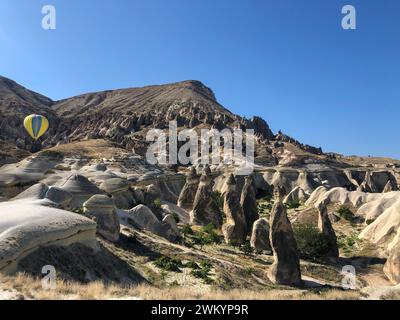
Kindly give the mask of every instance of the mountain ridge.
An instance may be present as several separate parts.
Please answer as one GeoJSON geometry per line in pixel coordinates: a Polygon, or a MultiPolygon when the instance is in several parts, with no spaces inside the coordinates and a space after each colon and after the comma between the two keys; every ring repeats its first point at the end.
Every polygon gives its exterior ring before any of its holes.
{"type": "Polygon", "coordinates": [[[194,128],[199,127],[254,129],[259,137],[266,139],[273,139],[275,135],[264,120],[259,117],[255,117],[250,120],[234,114],[219,103],[213,91],[199,80],[186,80],[169,84],[153,85],[135,88],[118,89],[87,93],[56,101],[36,93],[22,86],[10,79],[2,77],[0,84],[0,115],[3,117],[1,139],[16,145],[20,148],[29,150],[31,146],[31,141],[23,129],[22,124],[24,117],[32,113],[40,113],[48,117],[51,124],[50,128],[40,141],[43,147],[49,147],[62,143],[90,138],[104,138],[121,144],[129,149],[133,148],[137,141],[143,140],[142,131],[151,128],[166,128],[171,120],[176,120],[179,127],[194,128]]]}

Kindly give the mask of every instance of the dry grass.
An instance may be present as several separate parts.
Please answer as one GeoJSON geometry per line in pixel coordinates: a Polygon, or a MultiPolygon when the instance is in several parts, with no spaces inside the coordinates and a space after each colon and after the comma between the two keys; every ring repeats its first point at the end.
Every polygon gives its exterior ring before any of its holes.
{"type": "Polygon", "coordinates": [[[19,274],[13,277],[8,277],[0,279],[0,288],[10,290],[17,293],[26,299],[45,300],[74,299],[82,300],[113,299],[139,299],[152,300],[156,299],[165,300],[251,300],[329,300],[359,299],[360,295],[358,291],[329,290],[317,293],[300,290],[287,289],[254,291],[243,289],[237,289],[225,291],[221,290],[210,290],[206,292],[196,292],[190,288],[186,288],[174,286],[171,287],[159,288],[147,285],[142,285],[126,288],[116,285],[106,285],[101,282],[93,282],[86,285],[70,282],[58,281],[56,290],[43,290],[40,279],[35,279],[29,276],[23,274],[19,274]]]}
{"type": "Polygon", "coordinates": [[[123,153],[129,153],[124,149],[123,149],[116,144],[111,142],[100,139],[94,140],[89,140],[73,142],[68,144],[59,145],[45,150],[40,153],[47,153],[51,152],[60,154],[64,156],[79,156],[83,158],[100,159],[105,158],[109,159],[116,155],[123,153]]]}

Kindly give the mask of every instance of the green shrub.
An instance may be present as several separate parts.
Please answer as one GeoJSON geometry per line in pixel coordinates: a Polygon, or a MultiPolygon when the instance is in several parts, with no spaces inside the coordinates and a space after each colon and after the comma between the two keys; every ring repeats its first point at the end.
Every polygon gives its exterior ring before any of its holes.
{"type": "Polygon", "coordinates": [[[341,205],[338,209],[337,211],[342,218],[349,221],[353,221],[355,217],[353,212],[346,206],[345,205],[341,205]]]}
{"type": "Polygon", "coordinates": [[[213,279],[209,277],[209,273],[205,270],[192,270],[191,273],[194,277],[199,278],[203,280],[205,284],[210,284],[214,282],[214,280],[213,279]]]}
{"type": "Polygon", "coordinates": [[[325,235],[320,232],[318,228],[311,224],[299,224],[294,226],[294,234],[297,244],[300,255],[301,258],[306,259],[317,260],[327,254],[330,248],[330,241],[325,235]]]}
{"type": "Polygon", "coordinates": [[[153,201],[154,208],[159,209],[161,208],[161,200],[158,198],[153,201]]]}
{"type": "Polygon", "coordinates": [[[241,245],[240,250],[246,255],[250,255],[254,252],[254,248],[252,248],[249,241],[246,241],[245,243],[241,245]]]}
{"type": "Polygon", "coordinates": [[[186,268],[190,268],[196,270],[200,269],[200,267],[196,262],[192,261],[188,261],[185,265],[186,268]]]}
{"type": "Polygon", "coordinates": [[[173,212],[172,215],[176,223],[179,223],[180,222],[180,218],[178,214],[175,212],[173,212]]]}
{"type": "Polygon", "coordinates": [[[231,241],[230,239],[228,244],[233,247],[240,247],[240,243],[235,239],[232,239],[231,241]]]}
{"type": "Polygon", "coordinates": [[[374,219],[367,219],[366,222],[367,225],[369,225],[375,221],[374,219]]]}
{"type": "Polygon", "coordinates": [[[73,212],[79,214],[83,215],[84,214],[84,210],[83,207],[78,207],[80,208],[76,208],[72,210],[73,212]]]}
{"type": "Polygon", "coordinates": [[[212,263],[208,260],[204,260],[206,259],[200,261],[200,267],[203,269],[205,269],[210,271],[213,266],[212,263]]]}
{"type": "Polygon", "coordinates": [[[210,261],[206,260],[202,260],[201,262],[200,260],[200,265],[199,269],[195,269],[191,271],[191,275],[195,276],[194,277],[202,279],[205,282],[203,283],[210,284],[214,282],[214,281],[209,275],[210,272],[212,268],[212,265],[210,261]]]}
{"type": "Polygon", "coordinates": [[[165,271],[180,272],[181,272],[181,267],[184,267],[183,263],[180,260],[172,258],[165,256],[161,256],[163,257],[158,258],[154,263],[157,267],[165,271]]]}
{"type": "Polygon", "coordinates": [[[211,244],[211,243],[208,238],[206,234],[202,232],[196,232],[191,238],[194,245],[196,245],[200,246],[201,250],[205,245],[211,244]]]}
{"type": "Polygon", "coordinates": [[[182,227],[181,232],[184,236],[195,234],[194,233],[194,232],[189,224],[186,224],[182,227]]]}
{"type": "Polygon", "coordinates": [[[222,212],[223,210],[223,204],[224,202],[222,194],[218,191],[214,191],[212,194],[212,197],[220,209],[222,212]]]}
{"type": "Polygon", "coordinates": [[[248,267],[244,269],[245,274],[250,275],[254,273],[255,271],[256,270],[250,267],[248,267]]]}
{"type": "Polygon", "coordinates": [[[207,226],[202,227],[201,231],[192,233],[191,237],[193,244],[198,245],[202,248],[205,245],[215,244],[219,244],[222,242],[221,237],[221,236],[217,234],[213,225],[212,224],[208,224],[207,226]]]}
{"type": "Polygon", "coordinates": [[[221,239],[221,238],[217,233],[213,224],[212,225],[211,223],[206,226],[202,227],[202,229],[201,231],[206,234],[207,242],[211,244],[213,243],[218,244],[220,244],[222,240],[221,239]]]}
{"type": "Polygon", "coordinates": [[[257,210],[260,216],[267,216],[269,215],[271,210],[272,210],[272,204],[270,203],[259,203],[257,207],[257,210]]]}
{"type": "Polygon", "coordinates": [[[294,203],[290,203],[286,204],[286,208],[289,209],[296,209],[300,207],[300,202],[292,202],[294,203]]]}
{"type": "Polygon", "coordinates": [[[201,230],[203,232],[209,234],[213,232],[214,232],[214,228],[213,223],[212,225],[211,223],[207,225],[202,227],[201,230]]]}
{"type": "Polygon", "coordinates": [[[339,235],[338,240],[338,247],[344,251],[346,253],[350,253],[354,251],[360,244],[362,241],[362,240],[358,238],[358,234],[357,233],[353,233],[349,235],[339,235]]]}

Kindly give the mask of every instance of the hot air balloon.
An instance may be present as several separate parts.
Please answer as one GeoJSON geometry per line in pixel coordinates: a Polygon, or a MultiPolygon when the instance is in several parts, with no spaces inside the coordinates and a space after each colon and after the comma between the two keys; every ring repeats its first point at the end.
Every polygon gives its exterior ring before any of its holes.
{"type": "Polygon", "coordinates": [[[26,130],[29,134],[35,141],[39,139],[47,130],[49,126],[49,122],[48,122],[47,118],[41,115],[32,114],[32,115],[27,116],[24,120],[24,126],[26,130]]]}

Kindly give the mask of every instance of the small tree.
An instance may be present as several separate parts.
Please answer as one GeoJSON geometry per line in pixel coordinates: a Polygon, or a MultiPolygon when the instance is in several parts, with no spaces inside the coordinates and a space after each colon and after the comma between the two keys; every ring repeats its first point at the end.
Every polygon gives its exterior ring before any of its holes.
{"type": "Polygon", "coordinates": [[[161,200],[158,198],[153,201],[154,208],[159,209],[161,209],[161,200]]]}
{"type": "Polygon", "coordinates": [[[250,243],[251,242],[247,241],[245,243],[241,245],[240,250],[245,254],[243,255],[249,256],[254,252],[254,248],[252,248],[250,243]]]}
{"type": "Polygon", "coordinates": [[[219,191],[215,191],[212,193],[212,197],[220,209],[222,212],[223,210],[223,206],[224,200],[222,195],[219,191]]]}
{"type": "Polygon", "coordinates": [[[330,246],[330,242],[326,235],[320,232],[318,228],[311,224],[299,224],[295,225],[293,229],[299,252],[301,258],[306,259],[317,260],[325,255],[329,252],[330,246]]]}
{"type": "Polygon", "coordinates": [[[178,214],[175,212],[174,213],[173,211],[172,216],[177,224],[178,223],[180,222],[180,218],[178,214]]]}
{"type": "Polygon", "coordinates": [[[337,211],[341,217],[345,219],[345,220],[352,221],[355,219],[355,215],[354,214],[347,206],[343,205],[341,205],[338,209],[337,211]]]}

